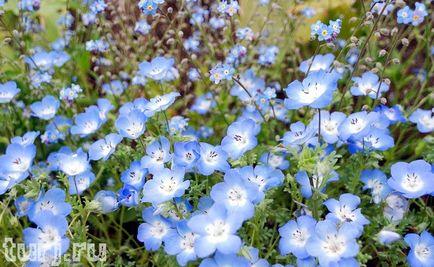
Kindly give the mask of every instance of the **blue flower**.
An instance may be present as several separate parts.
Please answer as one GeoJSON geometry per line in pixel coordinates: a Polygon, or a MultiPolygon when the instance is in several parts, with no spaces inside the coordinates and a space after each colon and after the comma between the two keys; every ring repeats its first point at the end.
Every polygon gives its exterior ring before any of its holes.
{"type": "Polygon", "coordinates": [[[395,242],[401,239],[401,235],[393,231],[386,230],[382,229],[377,235],[378,241],[382,244],[390,244],[395,242]]]}
{"type": "Polygon", "coordinates": [[[44,259],[61,260],[57,258],[67,252],[69,245],[69,240],[66,236],[66,232],[68,229],[68,223],[65,217],[61,216],[54,216],[50,214],[45,214],[45,216],[41,216],[34,222],[37,224],[37,228],[32,228],[28,227],[23,230],[23,234],[24,242],[27,247],[33,246],[33,249],[30,249],[29,259],[44,259]],[[34,249],[36,245],[38,249],[34,249]]]}
{"type": "Polygon", "coordinates": [[[85,45],[87,51],[96,52],[104,52],[108,50],[109,46],[109,45],[106,41],[102,40],[89,40],[91,41],[87,41],[85,45]]]}
{"type": "Polygon", "coordinates": [[[389,186],[393,189],[403,194],[404,197],[409,198],[417,198],[430,193],[434,192],[434,175],[431,170],[431,165],[423,160],[417,160],[409,163],[401,162],[396,163],[391,166],[391,177],[388,181],[389,186]]]}
{"type": "Polygon", "coordinates": [[[224,172],[231,167],[227,161],[229,155],[223,150],[221,146],[213,146],[207,143],[201,142],[200,145],[200,158],[197,163],[198,172],[204,175],[211,175],[215,170],[219,171],[224,172]]]}
{"type": "Polygon", "coordinates": [[[89,165],[88,157],[87,153],[83,151],[80,147],[75,153],[61,153],[58,155],[59,161],[59,169],[69,176],[74,176],[83,173],[91,168],[90,163],[89,165]]]}
{"type": "Polygon", "coordinates": [[[69,187],[69,193],[72,195],[77,194],[81,195],[86,189],[88,189],[95,179],[95,175],[90,171],[87,171],[75,176],[70,176],[68,177],[69,187]]]}
{"type": "Polygon", "coordinates": [[[410,8],[409,6],[405,6],[404,8],[400,9],[397,13],[397,20],[398,24],[410,24],[412,20],[413,12],[410,8]]]}
{"type": "Polygon", "coordinates": [[[28,172],[32,165],[34,159],[36,155],[36,146],[32,144],[22,145],[17,143],[13,143],[8,145],[5,154],[0,156],[0,173],[4,172],[11,173],[24,173],[28,172]]]}
{"type": "Polygon", "coordinates": [[[200,257],[206,257],[217,251],[226,254],[237,254],[242,245],[240,237],[236,235],[236,231],[241,227],[243,220],[238,213],[229,213],[222,205],[214,204],[206,213],[193,216],[188,222],[188,225],[191,230],[199,235],[194,245],[196,253],[200,257]]]}
{"type": "Polygon", "coordinates": [[[168,220],[160,215],[155,215],[155,210],[152,206],[144,209],[142,213],[142,217],[144,221],[139,227],[137,236],[138,240],[144,243],[146,250],[155,251],[159,249],[163,241],[172,236],[176,235],[176,231],[172,228],[168,220]]]}
{"type": "Polygon", "coordinates": [[[127,86],[127,84],[126,83],[119,80],[114,80],[106,84],[105,82],[102,86],[102,88],[103,92],[109,95],[112,95],[119,96],[126,90],[127,86]]]}
{"type": "Polygon", "coordinates": [[[149,180],[144,184],[143,191],[143,195],[142,202],[148,202],[152,203],[156,205],[161,203],[172,199],[176,197],[180,197],[184,195],[185,191],[190,185],[190,180],[184,181],[185,169],[176,167],[171,170],[166,168],[164,168],[159,170],[154,173],[153,179],[149,180]]]}
{"type": "Polygon", "coordinates": [[[38,199],[35,202],[29,210],[28,216],[31,221],[36,222],[40,219],[44,218],[48,215],[59,216],[66,216],[71,213],[72,208],[70,204],[65,201],[66,193],[61,189],[57,188],[53,188],[44,193],[42,192],[38,199]]]}
{"type": "Polygon", "coordinates": [[[309,59],[302,62],[301,63],[299,67],[299,70],[304,73],[312,72],[321,70],[325,71],[329,70],[335,58],[334,54],[329,53],[324,55],[319,54],[314,56],[309,59]]]}
{"type": "Polygon", "coordinates": [[[253,184],[256,189],[254,194],[256,197],[253,201],[253,203],[259,203],[264,199],[264,195],[265,191],[271,188],[276,187],[282,184],[284,179],[283,173],[278,169],[274,169],[268,166],[258,165],[254,167],[250,166],[246,166],[239,169],[239,174],[243,180],[251,184],[253,184]]]}
{"type": "Polygon", "coordinates": [[[101,139],[95,142],[90,146],[89,151],[89,160],[98,160],[102,159],[103,161],[107,160],[110,156],[110,155],[114,153],[115,150],[117,145],[122,141],[122,136],[115,134],[111,133],[113,134],[109,134],[103,139],[101,139]]]}
{"type": "Polygon", "coordinates": [[[286,170],[290,165],[289,161],[285,159],[285,154],[268,152],[261,155],[259,160],[264,164],[274,169],[286,170]]]}
{"type": "Polygon", "coordinates": [[[16,214],[18,217],[27,216],[27,215],[29,211],[32,207],[34,205],[34,201],[31,199],[27,198],[23,196],[21,196],[17,198],[14,203],[16,208],[16,214]]]}
{"type": "Polygon", "coordinates": [[[349,223],[354,226],[360,230],[360,235],[363,231],[363,226],[370,223],[363,215],[360,208],[358,208],[361,202],[359,197],[349,193],[345,193],[339,197],[339,201],[335,199],[329,199],[323,203],[326,206],[330,213],[327,214],[326,219],[337,220],[341,223],[345,222],[349,223]]]}
{"type": "Polygon", "coordinates": [[[428,133],[434,131],[434,117],[433,113],[434,111],[434,107],[432,110],[428,110],[418,109],[412,113],[410,117],[409,116],[409,121],[410,121],[417,124],[417,129],[422,133],[428,133]]]}
{"type": "Polygon", "coordinates": [[[408,234],[404,237],[405,243],[411,248],[407,257],[408,262],[411,267],[425,267],[434,266],[434,238],[428,231],[424,231],[419,235],[413,233],[408,234]]]}
{"type": "Polygon", "coordinates": [[[321,173],[317,172],[317,174],[311,175],[310,179],[306,171],[299,171],[295,176],[297,183],[301,186],[301,190],[302,196],[306,198],[310,198],[313,194],[312,189],[318,189],[322,191],[322,193],[325,189],[327,184],[331,182],[336,181],[339,179],[339,175],[334,171],[333,171],[328,174],[321,173]],[[326,178],[325,182],[324,178],[326,178]]]}
{"type": "Polygon", "coordinates": [[[177,92],[172,92],[161,96],[157,96],[153,98],[150,99],[148,103],[146,103],[145,107],[145,111],[144,111],[146,116],[149,117],[153,116],[156,112],[164,111],[165,110],[175,102],[176,98],[177,97],[181,95],[177,92]]]}
{"type": "Polygon", "coordinates": [[[191,231],[187,224],[187,221],[183,220],[179,222],[178,221],[176,229],[177,230],[176,235],[169,236],[165,241],[165,245],[164,249],[168,255],[176,255],[177,262],[182,266],[185,266],[188,262],[196,260],[197,256],[194,247],[195,242],[199,235],[191,231]]]}
{"type": "Polygon", "coordinates": [[[304,259],[310,256],[306,250],[306,245],[310,237],[314,234],[313,231],[317,223],[315,219],[309,216],[301,216],[294,220],[289,220],[286,224],[279,228],[279,233],[281,237],[279,244],[279,250],[281,255],[286,255],[290,253],[294,255],[299,259],[304,259]]]}
{"type": "Polygon", "coordinates": [[[32,112],[32,115],[41,119],[48,120],[52,119],[55,115],[60,105],[60,101],[53,96],[49,95],[44,97],[41,101],[35,102],[30,105],[30,108],[32,112]]]}
{"type": "Polygon", "coordinates": [[[139,201],[139,194],[137,190],[132,186],[128,185],[123,185],[125,186],[118,191],[118,196],[119,204],[120,204],[127,207],[133,207],[138,205],[139,201]]]}
{"type": "Polygon", "coordinates": [[[235,254],[226,254],[218,252],[216,252],[213,258],[209,258],[205,259],[200,263],[199,267],[225,267],[229,266],[238,267],[246,267],[257,266],[255,265],[251,265],[247,259],[241,256],[239,256],[235,254]]]}
{"type": "Polygon", "coordinates": [[[207,114],[212,108],[216,106],[216,102],[213,98],[213,96],[211,92],[209,92],[205,94],[197,97],[194,102],[190,109],[191,111],[196,112],[201,115],[207,114]]]}
{"type": "Polygon", "coordinates": [[[315,228],[315,234],[311,236],[306,245],[306,249],[309,254],[315,257],[317,257],[321,266],[333,266],[342,259],[351,258],[357,255],[359,251],[359,246],[356,241],[356,238],[360,236],[360,232],[358,228],[346,222],[342,224],[338,224],[334,221],[330,220],[327,220],[318,222],[315,228]]]}
{"type": "Polygon", "coordinates": [[[11,81],[4,83],[0,84],[0,104],[7,103],[9,103],[20,91],[20,90],[17,86],[16,82],[12,81],[11,81]]]}
{"type": "Polygon", "coordinates": [[[385,200],[386,204],[384,208],[383,213],[384,217],[388,219],[390,221],[395,224],[397,224],[403,219],[409,208],[409,203],[407,199],[400,194],[395,192],[388,195],[385,200]]]}
{"type": "Polygon", "coordinates": [[[402,113],[402,109],[401,106],[397,105],[390,107],[390,108],[384,105],[381,105],[374,108],[375,113],[376,112],[378,112],[386,117],[389,121],[390,125],[392,125],[399,122],[405,122],[406,120],[402,113]]]}
{"type": "Polygon", "coordinates": [[[115,123],[115,126],[121,136],[127,138],[134,140],[138,138],[144,133],[146,126],[145,124],[147,120],[146,116],[140,111],[135,109],[127,114],[120,114],[115,123]]]}
{"type": "Polygon", "coordinates": [[[141,20],[137,21],[135,25],[134,30],[136,32],[144,35],[149,33],[151,29],[151,27],[144,18],[141,20]]]}
{"type": "Polygon", "coordinates": [[[151,62],[145,61],[139,64],[139,73],[148,78],[152,79],[156,81],[161,81],[170,80],[172,76],[171,72],[174,67],[175,60],[172,58],[161,57],[157,57],[151,60],[151,62]]]}
{"type": "Polygon", "coordinates": [[[387,181],[387,177],[382,171],[378,169],[372,170],[363,170],[361,174],[360,180],[365,184],[362,189],[365,190],[370,190],[373,198],[373,202],[377,204],[386,198],[388,194],[393,190],[388,186],[387,181]]]}
{"type": "Polygon", "coordinates": [[[309,141],[309,139],[313,138],[317,131],[316,126],[316,124],[312,123],[307,126],[307,127],[300,121],[297,122],[290,125],[290,131],[286,132],[283,137],[282,140],[284,145],[287,146],[293,146],[302,145],[309,141]]]}
{"type": "Polygon", "coordinates": [[[158,5],[152,0],[141,0],[138,4],[138,5],[142,12],[146,15],[155,15],[157,11],[158,5]]]}
{"type": "Polygon", "coordinates": [[[351,137],[358,140],[366,136],[370,132],[372,123],[373,123],[378,115],[375,111],[368,114],[365,110],[361,112],[357,112],[349,115],[341,124],[338,128],[340,138],[344,141],[348,140],[351,137]]]}
{"type": "Polygon", "coordinates": [[[387,92],[389,89],[389,85],[384,82],[379,82],[379,76],[369,71],[364,73],[363,73],[361,77],[353,77],[352,79],[355,83],[355,85],[351,87],[350,91],[352,95],[357,96],[368,96],[373,99],[377,99],[381,96],[383,92],[387,92]]]}
{"type": "Polygon", "coordinates": [[[254,37],[254,33],[252,29],[248,27],[244,27],[242,28],[238,28],[235,34],[238,39],[243,40],[252,41],[254,37]]]}
{"type": "Polygon", "coordinates": [[[164,168],[164,164],[170,160],[171,160],[172,156],[170,153],[170,142],[165,136],[161,136],[155,140],[146,147],[146,154],[141,160],[142,167],[148,168],[151,173],[157,172],[159,170],[164,168]]]}
{"type": "Polygon", "coordinates": [[[235,71],[234,68],[227,64],[217,64],[217,65],[213,67],[210,71],[210,80],[216,84],[219,84],[221,80],[231,80],[233,75],[235,71]]]}
{"type": "Polygon", "coordinates": [[[187,128],[189,119],[182,116],[175,116],[171,118],[168,123],[169,124],[167,129],[170,135],[182,135],[183,133],[187,128]]]}
{"type": "Polygon", "coordinates": [[[100,212],[105,213],[109,213],[114,211],[118,209],[119,207],[119,203],[117,197],[115,193],[111,191],[102,190],[98,192],[97,192],[95,196],[93,201],[97,204],[97,208],[100,212]]]}
{"type": "Polygon", "coordinates": [[[235,160],[240,158],[244,153],[252,149],[257,146],[257,141],[256,137],[257,133],[255,130],[255,121],[248,119],[233,122],[228,128],[227,134],[223,139],[221,144],[222,148],[229,156],[231,158],[235,160]]]}
{"type": "Polygon", "coordinates": [[[100,116],[100,111],[96,106],[92,106],[88,108],[87,108],[85,112],[80,114],[76,115],[74,119],[75,123],[70,129],[71,134],[74,135],[79,135],[82,137],[84,137],[90,134],[94,133],[102,126],[103,122],[100,116]]]}
{"type": "Polygon", "coordinates": [[[254,214],[254,202],[257,198],[256,193],[258,191],[253,184],[243,179],[238,169],[231,169],[226,172],[224,177],[224,181],[213,186],[210,194],[215,203],[219,203],[219,205],[223,205],[229,213],[236,213],[244,220],[251,218],[254,214]]]}
{"type": "Polygon", "coordinates": [[[196,166],[196,162],[199,160],[200,156],[200,146],[198,142],[196,141],[190,141],[188,142],[178,142],[174,144],[174,152],[173,161],[175,165],[175,166],[179,166],[185,168],[187,172],[188,171],[191,170],[196,166]]]}
{"type": "Polygon", "coordinates": [[[424,19],[428,14],[428,13],[424,4],[422,3],[416,2],[415,5],[415,9],[412,14],[411,19],[411,23],[413,26],[417,26],[421,24],[424,20],[424,19]]]}
{"type": "MultiPolygon", "coordinates": [[[[339,141],[339,133],[338,129],[342,122],[346,119],[346,115],[344,113],[340,112],[335,112],[331,113],[327,111],[323,110],[320,111],[321,117],[321,135],[324,141],[329,144],[333,144],[339,141]]],[[[318,121],[319,117],[317,113],[314,118],[314,124],[318,126],[318,121]]]]}
{"type": "Polygon", "coordinates": [[[145,175],[149,174],[146,168],[142,167],[140,161],[133,161],[130,165],[130,167],[121,174],[121,181],[127,185],[133,186],[136,190],[141,190],[145,182],[145,175]]]}
{"type": "Polygon", "coordinates": [[[277,46],[260,46],[258,49],[259,56],[258,59],[258,63],[261,65],[269,66],[275,63],[279,49],[277,46]]]}
{"type": "Polygon", "coordinates": [[[333,93],[337,88],[338,75],[330,73],[321,70],[314,72],[310,72],[308,76],[301,82],[297,80],[292,82],[288,86],[285,90],[287,97],[285,100],[285,104],[286,108],[291,109],[297,109],[306,106],[313,108],[323,108],[327,106],[331,103],[333,97],[333,93]]]}

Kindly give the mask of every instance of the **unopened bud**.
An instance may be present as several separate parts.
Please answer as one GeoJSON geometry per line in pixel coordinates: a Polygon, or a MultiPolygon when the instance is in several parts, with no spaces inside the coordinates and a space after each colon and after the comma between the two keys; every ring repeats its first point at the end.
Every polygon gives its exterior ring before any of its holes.
{"type": "Polygon", "coordinates": [[[387,51],[383,49],[379,51],[379,56],[382,57],[386,55],[387,53],[387,51]]]}
{"type": "Polygon", "coordinates": [[[380,99],[381,104],[386,105],[387,103],[387,99],[383,97],[380,99]]]}
{"type": "Polygon", "coordinates": [[[179,31],[178,34],[178,36],[182,38],[184,36],[184,32],[183,31],[179,31]]]}
{"type": "Polygon", "coordinates": [[[385,78],[384,81],[385,84],[390,85],[391,84],[391,80],[389,78],[385,78]]]}
{"type": "Polygon", "coordinates": [[[400,60],[398,58],[394,58],[393,60],[392,58],[392,62],[395,64],[400,64],[400,60]]]}
{"type": "Polygon", "coordinates": [[[401,41],[401,42],[404,46],[408,46],[409,44],[409,40],[407,38],[403,38],[401,41]]]}
{"type": "Polygon", "coordinates": [[[168,7],[167,10],[167,12],[171,14],[172,12],[173,14],[173,8],[172,7],[168,7]]]}

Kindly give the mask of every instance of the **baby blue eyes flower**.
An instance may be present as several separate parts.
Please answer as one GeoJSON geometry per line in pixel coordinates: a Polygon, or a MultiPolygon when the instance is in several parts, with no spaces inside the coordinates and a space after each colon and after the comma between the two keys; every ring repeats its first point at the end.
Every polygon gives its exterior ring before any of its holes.
{"type": "Polygon", "coordinates": [[[380,98],[383,92],[387,92],[389,90],[389,86],[384,82],[380,82],[378,76],[372,72],[368,71],[368,72],[363,73],[361,77],[353,77],[352,79],[355,83],[355,85],[351,87],[351,94],[355,96],[368,96],[373,99],[377,99],[380,98]]]}
{"type": "Polygon", "coordinates": [[[210,80],[216,84],[218,84],[223,80],[231,80],[232,78],[233,73],[234,75],[235,70],[234,68],[227,64],[217,64],[217,65],[213,67],[210,71],[210,80]]]}
{"type": "Polygon", "coordinates": [[[304,73],[312,72],[321,70],[325,71],[329,70],[335,58],[334,54],[329,53],[329,54],[322,55],[320,54],[306,60],[301,63],[299,67],[299,70],[304,73]]]}
{"type": "Polygon", "coordinates": [[[273,169],[268,166],[257,165],[253,168],[252,166],[246,166],[239,169],[239,173],[242,179],[254,185],[257,191],[253,194],[257,196],[253,202],[258,203],[264,199],[264,195],[265,191],[269,189],[280,185],[283,183],[284,177],[283,173],[279,170],[273,169]]]}
{"type": "Polygon", "coordinates": [[[146,250],[155,251],[159,249],[162,244],[163,240],[164,240],[176,234],[176,230],[172,229],[170,224],[168,220],[160,215],[155,215],[155,210],[153,207],[143,209],[142,216],[145,222],[139,225],[137,237],[139,241],[144,243],[146,250]]]}
{"type": "Polygon", "coordinates": [[[165,163],[172,159],[172,155],[170,153],[170,141],[166,137],[162,136],[160,138],[155,140],[146,147],[146,154],[141,160],[141,164],[144,168],[148,168],[152,174],[157,171],[164,168],[165,163]]]}
{"type": "Polygon", "coordinates": [[[346,222],[359,229],[361,235],[362,234],[364,225],[369,224],[369,221],[362,215],[361,210],[358,206],[359,206],[361,201],[359,197],[348,193],[343,194],[339,197],[339,201],[335,199],[330,199],[324,202],[324,204],[330,212],[326,217],[326,219],[334,220],[334,219],[341,223],[346,222]]]}
{"type": "Polygon", "coordinates": [[[32,144],[27,145],[23,145],[15,143],[8,145],[5,154],[0,156],[0,173],[4,172],[9,173],[20,173],[24,174],[24,173],[28,172],[32,165],[32,163],[36,155],[36,146],[32,144]]]}
{"type": "Polygon", "coordinates": [[[219,183],[213,186],[210,194],[215,203],[219,203],[219,205],[223,205],[229,213],[237,213],[244,221],[252,217],[254,213],[254,203],[253,203],[256,199],[256,194],[257,190],[253,184],[248,182],[241,178],[238,170],[233,169],[228,171],[227,171],[224,177],[224,182],[219,183]]]}
{"type": "Polygon", "coordinates": [[[140,161],[133,161],[128,169],[124,171],[121,175],[121,181],[125,184],[132,186],[137,190],[141,190],[145,182],[145,175],[149,174],[146,168],[142,167],[140,161]]]}
{"type": "MultiPolygon", "coordinates": [[[[220,252],[216,252],[213,258],[209,258],[205,259],[200,263],[199,267],[226,267],[230,266],[237,267],[262,267],[262,265],[256,265],[250,264],[248,260],[245,257],[239,256],[235,254],[224,254],[220,252]]],[[[264,265],[267,266],[269,265],[264,265]]]]}
{"type": "Polygon", "coordinates": [[[399,224],[399,222],[403,219],[409,208],[409,203],[407,199],[400,194],[396,192],[388,195],[385,200],[386,204],[384,208],[383,213],[384,217],[388,219],[391,222],[395,224],[399,224]]]}
{"type": "Polygon", "coordinates": [[[32,199],[29,199],[23,196],[19,196],[15,201],[14,204],[16,208],[16,214],[18,217],[27,216],[28,213],[32,206],[33,206],[34,202],[32,199]]]}
{"type": "Polygon", "coordinates": [[[144,108],[144,112],[147,117],[151,117],[157,112],[163,111],[165,110],[174,103],[176,99],[176,98],[181,95],[177,92],[171,92],[162,96],[157,96],[153,98],[150,99],[148,103],[145,104],[144,108]]]}
{"type": "Polygon", "coordinates": [[[356,238],[360,236],[360,232],[358,228],[346,222],[342,224],[338,224],[333,220],[327,220],[318,222],[315,228],[315,234],[307,241],[306,248],[308,254],[318,258],[320,266],[340,266],[335,264],[342,260],[356,256],[359,251],[359,246],[356,241],[356,238]]]}
{"type": "Polygon", "coordinates": [[[60,105],[60,102],[54,96],[48,95],[50,96],[45,96],[42,100],[38,102],[34,102],[30,107],[33,116],[37,117],[44,120],[48,120],[52,119],[55,115],[60,105]]]}
{"type": "Polygon", "coordinates": [[[243,220],[237,213],[229,213],[222,205],[214,204],[206,213],[193,216],[188,222],[188,225],[191,230],[199,235],[195,243],[195,251],[199,257],[206,257],[217,251],[226,254],[236,254],[240,249],[242,244],[240,237],[236,235],[236,231],[241,227],[243,220]]]}
{"type": "Polygon", "coordinates": [[[228,154],[230,158],[235,160],[240,158],[244,153],[252,149],[257,146],[257,141],[256,137],[257,133],[255,130],[255,121],[248,119],[245,120],[237,121],[231,124],[228,128],[226,137],[223,138],[221,145],[223,150],[228,154]]]}
{"type": "Polygon", "coordinates": [[[434,131],[434,117],[433,113],[434,111],[434,107],[432,110],[428,110],[418,109],[412,113],[410,117],[409,116],[409,121],[417,124],[417,129],[422,133],[428,133],[434,131]]]}
{"type": "Polygon", "coordinates": [[[411,248],[407,257],[408,262],[411,267],[428,267],[434,265],[434,238],[428,231],[423,231],[420,235],[414,234],[408,234],[404,237],[405,243],[411,248]]]}
{"type": "Polygon", "coordinates": [[[200,146],[198,142],[194,141],[189,141],[191,142],[178,142],[174,144],[174,154],[173,159],[175,166],[179,166],[184,168],[188,171],[193,169],[195,166],[200,157],[200,146]]]}
{"type": "Polygon", "coordinates": [[[171,72],[174,67],[175,60],[172,58],[161,57],[157,57],[151,60],[151,62],[145,61],[139,64],[139,73],[147,78],[157,81],[162,81],[171,80],[172,78],[171,72]]]}
{"type": "Polygon", "coordinates": [[[198,237],[198,234],[196,234],[190,230],[187,224],[187,221],[183,220],[183,221],[178,222],[176,229],[177,230],[176,234],[169,237],[165,240],[165,245],[164,249],[168,255],[176,255],[177,262],[182,266],[186,266],[188,262],[196,260],[197,256],[195,252],[194,246],[195,242],[198,237]]]}
{"type": "Polygon", "coordinates": [[[174,116],[169,120],[168,125],[169,128],[167,129],[170,135],[182,135],[183,133],[187,128],[189,119],[182,116],[174,116]]]}
{"type": "Polygon", "coordinates": [[[282,154],[276,153],[269,152],[262,154],[260,157],[260,161],[264,164],[274,169],[286,170],[290,165],[289,161],[287,160],[286,159],[284,154],[282,154]]]}
{"type": "Polygon", "coordinates": [[[62,190],[57,188],[53,188],[44,193],[43,192],[37,201],[33,204],[29,211],[28,216],[31,221],[36,222],[40,219],[46,217],[47,215],[60,216],[67,216],[71,212],[72,208],[70,204],[65,201],[66,193],[62,190]]]}
{"type": "Polygon", "coordinates": [[[89,163],[87,153],[85,152],[80,148],[74,153],[61,153],[58,155],[59,161],[59,169],[69,176],[73,176],[81,174],[90,169],[91,169],[91,167],[89,163]]]}
{"type": "Polygon", "coordinates": [[[164,168],[159,170],[154,173],[153,179],[149,180],[144,184],[143,191],[143,195],[142,202],[148,202],[152,203],[156,205],[161,203],[172,199],[176,197],[180,197],[185,194],[185,190],[190,186],[190,180],[184,181],[185,169],[176,167],[171,170],[164,168]]]}
{"type": "Polygon", "coordinates": [[[279,233],[281,237],[279,244],[279,250],[281,255],[286,255],[290,253],[294,255],[299,259],[304,259],[310,256],[306,250],[306,244],[311,236],[313,235],[313,228],[314,230],[317,223],[315,219],[309,216],[300,216],[296,220],[292,220],[286,223],[286,224],[279,228],[279,233]]]}
{"type": "Polygon", "coordinates": [[[23,230],[23,236],[26,247],[30,247],[33,246],[33,249],[30,249],[29,259],[59,260],[58,257],[66,252],[69,247],[69,240],[66,236],[66,232],[68,229],[68,223],[65,217],[46,214],[45,216],[39,218],[34,222],[37,224],[37,228],[32,228],[28,227],[23,230]],[[35,245],[39,249],[34,249],[35,245]]]}
{"type": "Polygon", "coordinates": [[[383,115],[388,119],[390,124],[392,125],[399,122],[405,122],[406,120],[402,113],[402,107],[398,105],[396,105],[392,107],[388,107],[384,105],[381,105],[374,108],[375,113],[376,112],[378,112],[383,115]]]}
{"type": "MultiPolygon", "coordinates": [[[[342,122],[346,119],[346,115],[344,113],[340,112],[335,112],[331,113],[327,111],[322,110],[320,111],[321,117],[321,135],[324,141],[329,144],[333,144],[339,141],[339,133],[338,129],[342,122]]],[[[318,125],[318,121],[319,117],[317,113],[314,118],[314,125],[318,125]]]]}
{"type": "Polygon", "coordinates": [[[93,201],[96,203],[97,207],[98,210],[103,213],[110,213],[118,209],[119,207],[119,203],[117,197],[115,193],[111,191],[110,191],[103,190],[96,193],[93,201]]]}
{"type": "Polygon", "coordinates": [[[317,71],[309,73],[309,75],[301,82],[297,80],[292,82],[288,86],[285,90],[287,97],[285,100],[285,107],[289,109],[297,109],[306,106],[313,108],[323,108],[327,106],[331,103],[333,97],[333,93],[337,88],[338,76],[334,74],[328,73],[322,70],[317,71]]]}
{"type": "Polygon", "coordinates": [[[87,108],[85,112],[80,114],[76,115],[74,119],[75,123],[76,124],[71,127],[70,131],[72,135],[79,135],[82,137],[84,137],[95,132],[100,128],[103,123],[103,122],[100,116],[100,112],[96,106],[92,106],[88,108],[87,108]]]}
{"type": "Polygon", "coordinates": [[[365,190],[370,190],[374,203],[378,204],[387,197],[392,190],[387,183],[387,177],[382,171],[378,169],[372,170],[366,170],[362,171],[361,175],[360,180],[365,184],[362,189],[365,190]]]}
{"type": "Polygon", "coordinates": [[[387,181],[390,187],[398,192],[402,193],[403,196],[407,198],[417,198],[427,194],[431,194],[434,190],[434,175],[432,172],[430,164],[423,160],[417,160],[409,163],[401,162],[396,163],[391,166],[391,178],[387,181]]]}
{"type": "Polygon", "coordinates": [[[144,133],[146,126],[145,124],[147,120],[146,116],[140,111],[135,109],[127,114],[120,114],[118,118],[115,123],[115,126],[121,136],[127,138],[134,140],[138,138],[144,133]]]}
{"type": "Polygon", "coordinates": [[[378,241],[382,244],[390,244],[395,242],[401,239],[401,235],[395,232],[382,229],[377,235],[378,241]]]}
{"type": "Polygon", "coordinates": [[[207,114],[212,108],[216,106],[216,102],[213,98],[213,96],[211,92],[209,92],[196,98],[191,108],[191,111],[196,112],[201,115],[207,114]]]}
{"type": "Polygon", "coordinates": [[[200,158],[197,163],[197,167],[200,174],[206,175],[210,175],[216,171],[224,172],[231,167],[227,161],[229,155],[223,150],[221,146],[213,146],[209,144],[201,142],[200,145],[200,158]]]}
{"type": "Polygon", "coordinates": [[[365,110],[361,112],[357,112],[349,115],[341,124],[338,128],[339,135],[341,140],[345,141],[352,137],[355,139],[360,139],[367,135],[371,129],[371,125],[374,120],[378,114],[374,112],[368,114],[365,110]]]}
{"type": "Polygon", "coordinates": [[[69,187],[69,192],[71,195],[76,194],[80,195],[87,189],[88,189],[95,179],[95,175],[90,171],[85,172],[75,176],[72,176],[68,177],[69,187]]]}
{"type": "Polygon", "coordinates": [[[306,143],[309,139],[313,138],[315,134],[317,131],[316,126],[313,124],[309,124],[307,127],[300,121],[297,122],[290,125],[290,131],[286,132],[284,135],[282,139],[284,145],[287,146],[293,146],[302,145],[306,143]]]}
{"type": "Polygon", "coordinates": [[[16,82],[12,81],[11,81],[4,83],[0,84],[0,104],[9,103],[20,91],[20,90],[17,86],[16,82]]]}
{"type": "Polygon", "coordinates": [[[124,206],[129,207],[133,207],[138,205],[139,201],[139,193],[134,187],[127,185],[123,185],[125,186],[118,191],[118,195],[119,203],[124,206]]]}
{"type": "Polygon", "coordinates": [[[122,136],[121,136],[117,134],[109,134],[103,139],[101,139],[97,141],[92,144],[89,150],[89,159],[92,160],[107,160],[110,156],[115,151],[116,147],[122,140],[122,136]]]}

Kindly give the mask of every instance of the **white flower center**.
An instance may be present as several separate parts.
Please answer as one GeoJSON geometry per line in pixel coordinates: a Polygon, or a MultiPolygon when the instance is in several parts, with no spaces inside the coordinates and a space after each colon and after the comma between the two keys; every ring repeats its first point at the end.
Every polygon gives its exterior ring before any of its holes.
{"type": "Polygon", "coordinates": [[[331,255],[335,257],[339,256],[344,252],[345,248],[345,241],[335,235],[327,235],[326,240],[322,245],[325,252],[329,255],[331,255]]]}
{"type": "Polygon", "coordinates": [[[416,192],[422,189],[424,185],[424,183],[420,177],[415,173],[407,173],[403,180],[402,185],[405,189],[411,192],[416,192]]]}
{"type": "Polygon", "coordinates": [[[416,257],[422,261],[424,261],[428,258],[429,258],[432,253],[430,248],[424,244],[417,244],[415,248],[415,253],[416,257]]]}
{"type": "Polygon", "coordinates": [[[181,249],[186,251],[189,252],[193,252],[194,250],[194,244],[196,237],[197,236],[193,233],[188,233],[184,235],[180,241],[180,245],[181,249]]]}
{"type": "Polygon", "coordinates": [[[151,228],[150,229],[150,234],[155,238],[160,239],[164,236],[166,235],[167,231],[167,225],[160,221],[157,221],[153,223],[151,228]]]}
{"type": "Polygon", "coordinates": [[[245,204],[246,200],[246,191],[238,186],[236,186],[234,187],[228,191],[227,196],[230,204],[234,206],[241,206],[245,204]]]}
{"type": "Polygon", "coordinates": [[[168,195],[172,193],[177,190],[178,186],[178,182],[172,177],[169,177],[171,178],[162,179],[160,183],[159,188],[161,192],[168,195]]]}
{"type": "Polygon", "coordinates": [[[206,226],[205,231],[213,238],[212,242],[213,241],[217,243],[226,240],[227,237],[229,233],[230,228],[229,227],[224,221],[220,220],[217,220],[212,223],[206,226]]]}

